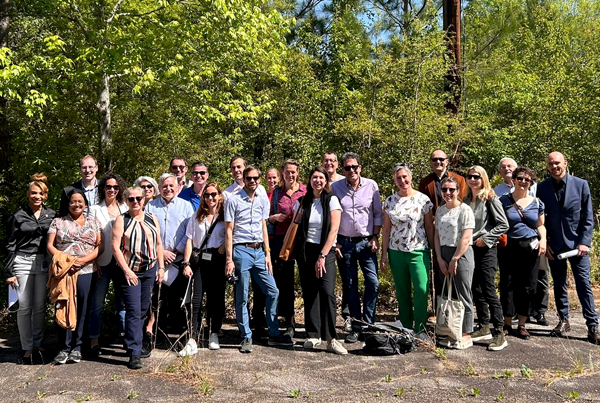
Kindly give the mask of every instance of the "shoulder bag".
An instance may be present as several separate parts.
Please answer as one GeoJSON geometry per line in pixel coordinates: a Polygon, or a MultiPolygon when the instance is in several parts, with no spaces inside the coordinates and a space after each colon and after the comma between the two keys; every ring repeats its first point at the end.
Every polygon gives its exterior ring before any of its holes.
{"type": "Polygon", "coordinates": [[[292,256],[295,244],[296,236],[299,224],[302,218],[303,212],[302,203],[299,203],[299,207],[297,211],[296,211],[284,238],[282,247],[279,256],[280,259],[284,261],[288,261],[292,256]]]}
{"type": "Polygon", "coordinates": [[[452,299],[452,286],[454,282],[454,277],[450,280],[448,279],[449,275],[445,275],[442,291],[442,295],[438,299],[436,323],[436,334],[439,336],[447,336],[456,341],[462,340],[462,326],[464,317],[465,309],[463,302],[456,296],[457,299],[452,299]],[[444,295],[444,291],[446,291],[446,295],[444,295]]]}
{"type": "MultiPolygon", "coordinates": [[[[212,260],[209,258],[205,258],[204,254],[208,252],[201,252],[207,243],[215,227],[218,222],[217,217],[215,216],[208,231],[205,236],[203,242],[199,248],[193,248],[192,253],[189,260],[190,267],[193,269],[197,269],[202,259],[203,260],[212,260]]],[[[193,219],[195,218],[190,218],[193,219]]]]}

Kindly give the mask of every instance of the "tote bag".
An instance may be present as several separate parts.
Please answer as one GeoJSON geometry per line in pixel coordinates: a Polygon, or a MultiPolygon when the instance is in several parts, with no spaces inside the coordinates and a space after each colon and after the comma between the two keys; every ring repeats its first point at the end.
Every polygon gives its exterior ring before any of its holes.
{"type": "Polygon", "coordinates": [[[453,276],[451,280],[448,280],[449,275],[445,276],[442,290],[442,294],[438,300],[436,324],[436,334],[439,336],[447,336],[456,341],[462,339],[462,327],[465,310],[464,305],[460,299],[452,299],[452,292],[454,280],[453,276]],[[446,291],[446,295],[444,295],[444,291],[446,291]]]}

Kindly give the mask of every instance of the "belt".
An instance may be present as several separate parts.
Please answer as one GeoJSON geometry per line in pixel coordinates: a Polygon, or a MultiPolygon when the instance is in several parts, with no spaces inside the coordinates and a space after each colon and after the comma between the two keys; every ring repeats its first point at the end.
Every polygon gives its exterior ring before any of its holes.
{"type": "Polygon", "coordinates": [[[358,242],[366,240],[368,241],[372,239],[373,236],[372,235],[366,236],[350,237],[339,235],[338,236],[339,239],[353,242],[358,242]]]}
{"type": "Polygon", "coordinates": [[[234,246],[242,246],[249,247],[255,249],[257,249],[262,248],[263,244],[262,242],[258,243],[242,243],[234,244],[234,246]]]}

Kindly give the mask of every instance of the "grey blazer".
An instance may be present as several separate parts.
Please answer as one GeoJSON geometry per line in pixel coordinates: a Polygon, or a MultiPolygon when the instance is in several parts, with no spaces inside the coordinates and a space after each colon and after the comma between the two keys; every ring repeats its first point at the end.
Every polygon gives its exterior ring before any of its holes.
{"type": "MultiPolygon", "coordinates": [[[[493,193],[488,201],[483,201],[476,198],[476,204],[473,210],[475,218],[475,227],[473,231],[473,241],[481,237],[484,243],[491,248],[497,243],[499,237],[508,231],[509,225],[502,205],[498,197],[493,193]]],[[[471,206],[471,198],[470,193],[465,197],[464,203],[471,206]]]]}

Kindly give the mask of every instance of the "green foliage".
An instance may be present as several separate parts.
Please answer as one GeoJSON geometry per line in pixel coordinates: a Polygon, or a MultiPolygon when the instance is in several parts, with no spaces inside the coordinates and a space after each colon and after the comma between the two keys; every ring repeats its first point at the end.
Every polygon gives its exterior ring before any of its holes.
{"type": "Polygon", "coordinates": [[[533,371],[524,364],[523,363],[520,371],[523,378],[527,379],[531,379],[531,378],[533,375],[533,371]]]}

